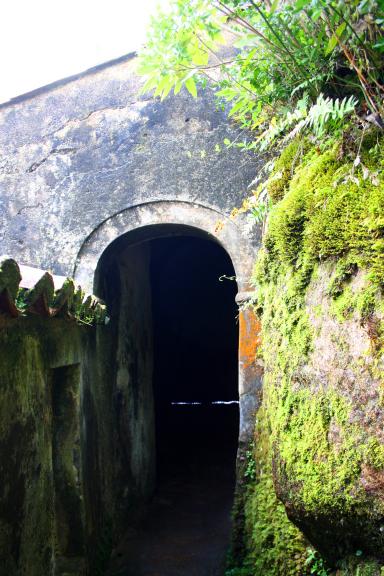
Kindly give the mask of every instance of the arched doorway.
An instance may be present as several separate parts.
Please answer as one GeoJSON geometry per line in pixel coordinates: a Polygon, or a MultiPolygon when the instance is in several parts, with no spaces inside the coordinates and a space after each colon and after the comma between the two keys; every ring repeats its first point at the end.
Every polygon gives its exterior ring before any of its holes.
{"type": "MultiPolygon", "coordinates": [[[[132,502],[147,501],[155,493],[154,504],[150,505],[149,523],[145,539],[133,537],[126,544],[130,567],[138,576],[144,568],[139,562],[165,564],[156,553],[154,543],[162,542],[161,551],[166,549],[168,540],[172,540],[173,557],[168,557],[169,562],[212,562],[212,568],[225,554],[230,534],[230,514],[235,484],[235,470],[239,420],[238,397],[238,311],[235,299],[237,291],[234,268],[226,251],[209,235],[193,227],[163,224],[128,233],[110,244],[101,257],[97,270],[95,286],[98,294],[106,301],[111,315],[111,333],[115,335],[116,380],[114,394],[121,409],[117,424],[122,442],[127,448],[123,474],[132,502]],[[198,544],[192,561],[189,549],[199,534],[200,542],[210,540],[210,550],[216,546],[216,554],[208,558],[200,557],[198,544]],[[179,525],[181,517],[184,521],[182,534],[179,525]]],[[[126,525],[136,524],[135,511],[126,525]]],[[[208,554],[203,545],[200,553],[208,554]]]]}
{"type": "MultiPolygon", "coordinates": [[[[237,222],[210,207],[175,200],[154,202],[131,207],[109,217],[94,230],[84,243],[78,255],[73,274],[76,281],[89,291],[106,300],[111,318],[110,323],[96,332],[91,353],[99,359],[90,365],[83,387],[83,452],[86,456],[83,466],[85,502],[89,519],[88,527],[91,564],[98,568],[100,553],[105,558],[105,542],[117,542],[128,521],[132,524],[141,514],[141,506],[154,491],[156,483],[156,449],[153,384],[154,336],[152,311],[151,272],[151,253],[154,243],[173,238],[177,243],[184,237],[204,240],[215,246],[232,264],[236,277],[236,283],[228,281],[219,283],[238,290],[236,299],[239,304],[247,302],[252,293],[249,281],[257,247],[253,245],[237,222]]],[[[255,414],[260,398],[262,375],[262,367],[255,364],[255,355],[258,344],[259,324],[250,307],[239,307],[238,381],[239,411],[240,415],[237,460],[240,468],[252,440],[255,414]]],[[[230,307],[234,305],[232,294],[230,307]]]]}
{"type": "MultiPolygon", "coordinates": [[[[235,271],[238,291],[237,300],[239,304],[245,303],[252,297],[253,289],[250,283],[253,265],[261,237],[261,231],[251,243],[240,224],[242,219],[236,222],[215,208],[202,205],[196,202],[173,201],[155,201],[130,207],[105,219],[87,238],[80,250],[74,268],[73,277],[86,291],[98,293],[98,270],[101,257],[112,242],[123,242],[122,238],[129,232],[132,243],[152,238],[159,233],[163,224],[174,226],[174,231],[185,228],[194,230],[194,235],[206,235],[220,244],[230,257],[235,271]]],[[[256,350],[259,343],[258,337],[260,326],[250,308],[243,308],[239,315],[239,391],[240,413],[239,448],[243,451],[247,450],[249,443],[252,439],[254,424],[254,418],[260,399],[263,368],[254,362],[256,350]]]]}

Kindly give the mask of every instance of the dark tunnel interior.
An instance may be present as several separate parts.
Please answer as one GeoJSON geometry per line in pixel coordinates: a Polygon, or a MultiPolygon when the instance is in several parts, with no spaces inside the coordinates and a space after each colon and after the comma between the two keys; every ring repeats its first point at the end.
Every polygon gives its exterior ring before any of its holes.
{"type": "Polygon", "coordinates": [[[113,242],[103,255],[96,277],[97,293],[106,300],[111,319],[107,329],[111,339],[111,363],[117,363],[111,386],[118,403],[125,411],[116,413],[116,436],[127,456],[118,471],[127,470],[126,481],[130,482],[133,468],[131,454],[136,444],[138,457],[148,459],[136,478],[141,487],[147,469],[150,473],[150,483],[145,494],[145,513],[137,533],[132,509],[127,510],[127,537],[114,557],[110,574],[129,576],[183,574],[221,574],[230,542],[239,424],[238,381],[238,312],[235,300],[237,289],[233,266],[227,252],[203,232],[183,226],[162,225],[132,232],[113,242]],[[120,366],[126,375],[123,382],[116,380],[120,366]],[[123,386],[124,400],[118,386],[123,386]]]}
{"type": "Polygon", "coordinates": [[[237,358],[238,340],[237,307],[235,302],[236,288],[232,263],[224,249],[213,241],[190,236],[181,237],[159,238],[151,241],[151,263],[150,267],[154,345],[154,368],[153,381],[155,404],[157,459],[157,471],[160,482],[164,476],[186,474],[198,475],[208,468],[221,468],[227,474],[234,474],[238,432],[238,393],[237,358]]]}
{"type": "Polygon", "coordinates": [[[219,466],[234,480],[239,423],[238,384],[238,311],[235,299],[237,287],[233,265],[226,251],[206,234],[187,227],[161,225],[136,230],[115,240],[103,254],[97,273],[95,286],[98,294],[107,302],[112,327],[117,327],[124,313],[128,323],[135,325],[136,335],[128,344],[128,348],[141,340],[136,331],[151,317],[151,333],[148,338],[153,348],[153,374],[151,387],[154,399],[157,480],[174,475],[201,473],[203,468],[219,466]],[[152,308],[146,312],[142,306],[152,308]]]}

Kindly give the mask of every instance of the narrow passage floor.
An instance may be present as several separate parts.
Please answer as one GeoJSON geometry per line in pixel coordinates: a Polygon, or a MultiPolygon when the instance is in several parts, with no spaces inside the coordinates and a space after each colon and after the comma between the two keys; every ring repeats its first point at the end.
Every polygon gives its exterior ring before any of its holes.
{"type": "MultiPolygon", "coordinates": [[[[230,516],[234,491],[234,470],[235,444],[228,445],[228,428],[221,428],[220,423],[228,422],[228,411],[237,412],[237,406],[192,407],[182,406],[177,409],[178,416],[185,422],[198,412],[203,421],[207,422],[207,413],[216,412],[215,421],[217,427],[214,433],[206,438],[206,450],[196,453],[197,446],[202,447],[200,434],[195,450],[189,442],[183,442],[183,455],[176,460],[174,469],[168,460],[166,469],[160,470],[159,484],[145,523],[140,529],[131,530],[115,552],[111,564],[110,576],[222,576],[224,572],[225,557],[230,543],[231,521],[230,516]],[[217,412],[221,413],[221,417],[217,418],[217,412]]],[[[231,434],[231,438],[236,438],[236,434],[231,434]]]]}

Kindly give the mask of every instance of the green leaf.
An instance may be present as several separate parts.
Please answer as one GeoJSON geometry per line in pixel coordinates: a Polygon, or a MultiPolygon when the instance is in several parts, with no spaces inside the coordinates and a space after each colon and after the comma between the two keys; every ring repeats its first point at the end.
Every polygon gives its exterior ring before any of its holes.
{"type": "Polygon", "coordinates": [[[238,101],[234,104],[229,112],[228,117],[231,117],[242,108],[243,108],[244,104],[242,100],[238,101]]]}
{"type": "Polygon", "coordinates": [[[294,11],[299,11],[311,4],[311,0],[297,0],[294,9],[296,10],[294,11]]]}
{"type": "Polygon", "coordinates": [[[325,51],[325,55],[329,55],[335,48],[338,43],[338,41],[344,31],[346,26],[346,22],[343,22],[336,30],[335,32],[329,40],[328,44],[325,51]]]}
{"type": "Polygon", "coordinates": [[[214,41],[218,43],[223,45],[227,43],[226,42],[224,35],[223,35],[220,30],[219,32],[215,34],[214,39],[214,41]]]}
{"type": "Polygon", "coordinates": [[[206,66],[208,62],[209,57],[208,52],[201,50],[196,50],[193,55],[192,58],[192,62],[197,66],[206,66]]]}
{"type": "Polygon", "coordinates": [[[373,45],[373,48],[378,50],[382,52],[384,51],[384,37],[377,42],[377,43],[373,45]]]}
{"type": "MultiPolygon", "coordinates": [[[[269,11],[269,15],[272,15],[276,10],[278,6],[279,2],[279,0],[274,0],[272,3],[271,7],[269,11]]],[[[307,3],[311,1],[312,0],[297,0],[299,1],[303,1],[307,3]]]]}
{"type": "Polygon", "coordinates": [[[185,85],[189,93],[195,98],[197,97],[197,90],[195,81],[193,77],[189,77],[185,82],[185,85]]]}
{"type": "Polygon", "coordinates": [[[344,23],[340,24],[336,30],[336,33],[339,38],[341,37],[346,27],[347,23],[346,22],[342,22],[344,23]]]}
{"type": "Polygon", "coordinates": [[[180,91],[183,85],[183,82],[179,81],[181,82],[177,82],[174,88],[174,94],[177,95],[180,91]]]}
{"type": "Polygon", "coordinates": [[[173,86],[173,82],[171,78],[168,78],[167,82],[165,83],[163,87],[161,96],[161,100],[164,100],[169,93],[173,86]]]}
{"type": "Polygon", "coordinates": [[[144,93],[148,92],[156,87],[158,83],[158,79],[155,77],[150,77],[145,83],[142,88],[141,87],[140,93],[144,94],[144,93]]]}
{"type": "Polygon", "coordinates": [[[141,75],[148,75],[153,73],[153,66],[152,62],[140,62],[139,66],[138,67],[138,73],[141,75]]]}
{"type": "Polygon", "coordinates": [[[323,11],[323,8],[318,8],[314,10],[311,16],[311,19],[315,22],[319,19],[323,11]]]}
{"type": "Polygon", "coordinates": [[[168,76],[163,76],[159,82],[158,81],[156,89],[154,93],[154,97],[161,96],[164,90],[165,88],[166,90],[169,81],[168,76]]]}

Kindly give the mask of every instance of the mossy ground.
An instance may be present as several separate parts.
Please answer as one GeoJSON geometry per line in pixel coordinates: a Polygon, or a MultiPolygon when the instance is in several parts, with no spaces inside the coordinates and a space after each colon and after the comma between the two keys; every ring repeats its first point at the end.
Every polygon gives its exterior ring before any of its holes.
{"type": "MultiPolygon", "coordinates": [[[[262,319],[263,353],[266,368],[263,405],[256,431],[256,447],[257,477],[247,489],[245,512],[246,565],[252,575],[304,574],[303,561],[306,545],[298,530],[290,523],[275,495],[275,490],[291,511],[291,515],[327,518],[358,518],[363,531],[369,520],[383,513],[383,504],[365,492],[359,478],[364,465],[380,474],[384,471],[384,447],[380,440],[351,418],[352,402],[326,383],[306,379],[306,365],[314,347],[314,329],[308,313],[307,294],[318,273],[323,274],[323,262],[333,262],[334,275],[329,279],[328,294],[330,313],[340,322],[353,315],[370,330],[374,344],[369,352],[379,363],[382,356],[382,292],[384,285],[384,139],[375,131],[365,133],[354,130],[338,141],[329,142],[323,149],[296,141],[287,148],[276,163],[270,181],[266,186],[273,203],[268,219],[264,243],[255,267],[256,307],[262,319]],[[350,282],[359,273],[362,278],[357,288],[351,289],[350,282]]],[[[377,562],[355,558],[352,563],[346,561],[349,534],[346,529],[345,541],[339,548],[337,561],[345,563],[339,574],[380,574],[377,562]]],[[[379,557],[384,543],[375,535],[375,546],[379,557]]],[[[321,318],[324,309],[320,304],[316,313],[321,318]]]]}

